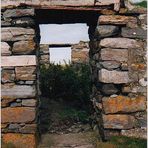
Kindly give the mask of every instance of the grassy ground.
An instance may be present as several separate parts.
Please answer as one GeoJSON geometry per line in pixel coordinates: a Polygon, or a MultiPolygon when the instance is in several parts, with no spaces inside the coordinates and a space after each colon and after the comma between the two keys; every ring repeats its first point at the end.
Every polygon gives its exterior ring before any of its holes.
{"type": "Polygon", "coordinates": [[[106,143],[100,142],[98,140],[97,144],[97,148],[147,148],[147,141],[143,139],[133,138],[131,138],[123,136],[118,137],[120,136],[116,137],[112,137],[110,141],[108,142],[104,142],[106,143]]]}

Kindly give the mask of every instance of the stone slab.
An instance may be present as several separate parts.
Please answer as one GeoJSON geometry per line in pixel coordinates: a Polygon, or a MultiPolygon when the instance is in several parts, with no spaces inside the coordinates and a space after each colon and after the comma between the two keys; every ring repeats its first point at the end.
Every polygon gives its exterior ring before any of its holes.
{"type": "Polygon", "coordinates": [[[25,56],[2,56],[1,59],[1,66],[4,67],[19,66],[36,66],[37,62],[36,64],[36,56],[34,55],[25,55],[27,56],[23,55],[25,56]]]}
{"type": "Polygon", "coordinates": [[[121,115],[117,114],[115,115],[103,115],[103,124],[105,129],[130,129],[134,127],[135,125],[135,118],[133,116],[129,115],[121,115]]]}
{"type": "Polygon", "coordinates": [[[134,26],[138,25],[137,24],[137,20],[136,17],[130,16],[116,15],[102,15],[99,17],[98,24],[106,24],[121,25],[126,25],[130,23],[132,24],[136,24],[134,26]]]}
{"type": "Polygon", "coordinates": [[[115,71],[117,70],[110,71],[105,69],[101,69],[99,72],[98,77],[99,81],[105,83],[112,83],[116,84],[129,83],[130,81],[128,74],[128,72],[122,71],[115,71]]]}
{"type": "Polygon", "coordinates": [[[36,67],[34,66],[29,66],[25,67],[16,67],[15,70],[16,76],[16,80],[36,80],[36,67]]]}
{"type": "Polygon", "coordinates": [[[26,123],[30,122],[29,123],[34,121],[35,119],[36,111],[35,113],[35,108],[25,107],[14,107],[16,108],[6,107],[8,108],[3,108],[1,111],[2,117],[2,121],[0,122],[5,123],[26,123]]]}
{"type": "Polygon", "coordinates": [[[128,60],[128,50],[126,49],[117,49],[103,48],[102,50],[101,48],[100,56],[101,60],[106,61],[117,61],[124,62],[122,61],[127,62],[128,60]]]}
{"type": "Polygon", "coordinates": [[[129,113],[136,112],[145,111],[146,109],[146,98],[142,96],[137,97],[135,98],[131,98],[124,96],[118,96],[116,97],[105,97],[102,99],[103,105],[104,110],[105,114],[122,113],[129,113]]]}
{"type": "Polygon", "coordinates": [[[6,133],[8,134],[3,134],[2,138],[4,143],[8,144],[9,143],[13,144],[11,145],[17,148],[36,148],[36,139],[34,134],[20,134],[10,133],[6,133]]]}
{"type": "Polygon", "coordinates": [[[24,0],[19,1],[9,0],[3,0],[1,4],[2,9],[3,8],[8,7],[15,7],[19,6],[23,4],[23,5],[36,6],[48,6],[46,7],[55,6],[94,6],[95,1],[93,0],[84,0],[86,1],[82,0],[26,0],[28,1],[24,0]]]}
{"type": "Polygon", "coordinates": [[[3,13],[3,17],[6,18],[10,18],[13,17],[11,18],[19,17],[30,16],[34,16],[35,15],[34,10],[35,9],[8,9],[3,13]]]}
{"type": "Polygon", "coordinates": [[[100,43],[101,48],[102,47],[116,48],[120,48],[129,49],[127,48],[132,49],[141,48],[141,46],[137,41],[133,39],[123,38],[104,38],[106,39],[102,39],[100,43]]]}
{"type": "Polygon", "coordinates": [[[1,88],[1,94],[2,98],[28,98],[35,97],[36,95],[36,90],[35,86],[23,85],[2,85],[1,88]]]}
{"type": "Polygon", "coordinates": [[[20,28],[16,27],[4,27],[2,28],[1,29],[1,40],[4,41],[16,41],[29,40],[33,40],[33,39],[35,35],[35,31],[32,29],[23,28],[19,27],[20,28]]]}

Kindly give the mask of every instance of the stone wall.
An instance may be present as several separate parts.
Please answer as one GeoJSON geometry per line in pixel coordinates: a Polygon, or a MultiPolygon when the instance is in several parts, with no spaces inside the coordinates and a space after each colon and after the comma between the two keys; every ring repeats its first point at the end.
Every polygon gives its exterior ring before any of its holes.
{"type": "Polygon", "coordinates": [[[146,77],[146,14],[140,14],[139,12],[125,13],[120,12],[116,15],[100,15],[97,26],[95,30],[94,35],[90,42],[91,61],[92,71],[93,90],[92,100],[94,105],[95,111],[95,115],[96,123],[104,140],[108,138],[109,136],[114,134],[117,135],[122,134],[122,135],[139,137],[146,138],[146,128],[147,124],[146,119],[146,84],[147,86],[146,77]]]}
{"type": "Polygon", "coordinates": [[[34,17],[35,15],[34,9],[30,8],[19,8],[17,9],[2,9],[1,34],[2,32],[1,45],[1,52],[2,60],[1,64],[2,68],[1,73],[2,71],[1,86],[1,94],[2,98],[1,102],[2,110],[1,109],[2,117],[2,138],[4,143],[9,143],[13,144],[17,147],[28,148],[33,148],[37,146],[35,141],[36,137],[35,134],[37,130],[37,126],[36,122],[37,116],[37,85],[37,61],[36,56],[37,46],[37,40],[34,17]]]}
{"type": "MultiPolygon", "coordinates": [[[[90,43],[81,41],[77,44],[75,44],[71,45],[71,61],[73,64],[76,63],[88,63],[89,61],[89,44],[90,43]]],[[[40,65],[44,65],[48,66],[49,62],[50,64],[50,60],[49,45],[47,44],[42,44],[40,45],[39,56],[39,61],[40,65]]]]}
{"type": "Polygon", "coordinates": [[[5,143],[12,143],[17,147],[28,148],[32,148],[36,147],[37,134],[38,102],[39,91],[38,86],[38,68],[39,34],[38,25],[35,21],[36,18],[34,8],[43,9],[44,8],[52,9],[85,10],[84,13],[90,10],[100,14],[98,21],[97,26],[90,25],[89,31],[90,39],[89,45],[90,47],[90,61],[92,76],[92,94],[91,98],[94,108],[94,119],[95,129],[98,128],[103,139],[107,139],[111,135],[117,135],[121,134],[130,136],[145,137],[146,123],[146,50],[146,11],[141,8],[135,8],[129,11],[123,3],[125,1],[113,0],[104,0],[98,1],[90,0],[84,1],[80,0],[76,1],[70,0],[65,1],[61,0],[50,1],[44,0],[29,0],[25,1],[15,0],[2,0],[2,21],[1,23],[2,27],[1,50],[2,60],[1,64],[2,68],[2,77],[1,81],[2,95],[2,138],[5,143]]]}

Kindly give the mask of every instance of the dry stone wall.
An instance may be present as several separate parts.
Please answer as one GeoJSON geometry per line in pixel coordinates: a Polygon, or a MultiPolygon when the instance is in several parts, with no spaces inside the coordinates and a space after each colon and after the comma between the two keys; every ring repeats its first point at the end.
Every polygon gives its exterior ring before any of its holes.
{"type": "Polygon", "coordinates": [[[35,135],[37,130],[37,125],[36,121],[37,117],[37,100],[38,102],[37,95],[37,61],[36,55],[37,47],[37,42],[35,24],[34,18],[35,12],[33,8],[19,8],[15,9],[2,9],[1,36],[2,34],[1,43],[1,54],[2,58],[1,67],[2,65],[1,92],[2,98],[1,102],[2,110],[1,108],[2,118],[2,138],[4,143],[8,143],[8,142],[17,147],[32,148],[36,147],[35,135]]]}
{"type": "Polygon", "coordinates": [[[122,135],[139,137],[146,138],[146,124],[147,126],[146,117],[146,84],[147,86],[146,77],[146,14],[141,14],[138,12],[126,13],[125,14],[109,15],[101,15],[98,19],[98,23],[94,33],[94,37],[90,42],[90,53],[91,51],[90,63],[92,67],[92,71],[93,91],[92,100],[94,105],[95,111],[95,115],[96,123],[99,128],[100,132],[104,139],[108,139],[110,135],[122,135]]]}
{"type": "Polygon", "coordinates": [[[100,14],[98,21],[97,26],[91,26],[89,31],[90,39],[89,46],[90,50],[89,55],[90,57],[89,62],[91,66],[92,78],[92,94],[91,98],[94,108],[94,129],[98,129],[103,139],[107,139],[111,135],[123,135],[141,137],[145,138],[146,124],[146,88],[147,84],[146,73],[146,30],[147,26],[146,15],[146,11],[141,8],[135,8],[131,10],[126,9],[123,3],[125,1],[113,0],[102,0],[98,1],[90,0],[84,1],[80,0],[76,1],[69,0],[65,1],[61,0],[50,1],[44,0],[29,0],[25,1],[15,0],[2,0],[2,4],[1,31],[2,35],[1,42],[1,47],[2,63],[1,61],[2,73],[1,85],[2,91],[2,138],[5,143],[11,143],[17,147],[28,148],[35,148],[37,139],[38,98],[39,94],[38,85],[38,68],[39,32],[38,27],[35,21],[35,13],[34,8],[43,9],[61,9],[93,11],[100,14]]]}

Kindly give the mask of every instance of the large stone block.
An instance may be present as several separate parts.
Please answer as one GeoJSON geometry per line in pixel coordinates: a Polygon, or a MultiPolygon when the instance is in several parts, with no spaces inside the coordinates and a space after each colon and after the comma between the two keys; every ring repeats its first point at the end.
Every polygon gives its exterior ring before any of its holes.
{"type": "Polygon", "coordinates": [[[34,121],[35,119],[35,117],[36,113],[35,108],[25,107],[18,107],[14,108],[8,107],[7,108],[3,108],[1,111],[2,117],[2,123],[29,123],[34,121]]]}
{"type": "Polygon", "coordinates": [[[139,43],[135,40],[134,39],[122,38],[104,38],[106,39],[102,39],[100,43],[101,48],[102,47],[117,48],[125,48],[123,49],[128,48],[126,49],[131,48],[129,49],[140,48],[141,47],[139,43]]]}
{"type": "Polygon", "coordinates": [[[15,70],[16,76],[16,80],[35,80],[36,78],[36,67],[32,66],[28,66],[30,67],[16,67],[15,70]]]}
{"type": "Polygon", "coordinates": [[[100,56],[101,60],[106,61],[117,61],[124,62],[122,61],[127,62],[128,60],[128,50],[126,49],[117,49],[103,48],[102,50],[101,48],[100,56]]]}
{"type": "Polygon", "coordinates": [[[117,115],[103,115],[103,125],[105,129],[131,129],[131,128],[135,127],[136,121],[134,117],[130,115],[119,115],[115,114],[117,115]]]}
{"type": "Polygon", "coordinates": [[[122,29],[121,35],[124,37],[130,38],[134,38],[145,39],[147,38],[147,31],[141,28],[133,28],[133,29],[125,27],[123,28],[122,29]]]}
{"type": "Polygon", "coordinates": [[[98,77],[100,82],[107,83],[112,83],[117,84],[128,83],[132,80],[129,79],[128,72],[122,71],[118,71],[112,70],[114,71],[109,71],[105,69],[101,69],[99,72],[98,77]]]}
{"type": "Polygon", "coordinates": [[[4,41],[16,41],[29,40],[33,40],[33,39],[35,36],[35,31],[32,29],[23,28],[19,27],[20,28],[16,27],[4,27],[6,28],[1,28],[1,40],[4,41]]]}
{"type": "Polygon", "coordinates": [[[101,24],[110,24],[121,25],[125,25],[129,23],[133,23],[133,24],[137,25],[137,21],[136,17],[130,16],[116,15],[101,15],[99,18],[98,23],[101,24]]]}
{"type": "Polygon", "coordinates": [[[32,107],[36,106],[37,100],[33,99],[23,99],[22,101],[22,105],[25,106],[32,107]]]}
{"type": "Polygon", "coordinates": [[[23,4],[25,5],[34,6],[43,7],[62,6],[94,6],[94,2],[95,4],[94,0],[76,0],[78,1],[74,0],[65,0],[67,1],[63,0],[29,0],[25,1],[27,0],[18,1],[8,0],[4,0],[6,1],[2,1],[1,6],[3,8],[7,8],[9,6],[19,6],[23,4]]]}
{"type": "Polygon", "coordinates": [[[36,61],[36,56],[34,55],[30,55],[24,56],[26,55],[22,56],[5,56],[1,57],[1,66],[4,67],[20,66],[35,66],[37,64],[36,61]]]}
{"type": "Polygon", "coordinates": [[[145,111],[146,109],[146,98],[142,96],[137,97],[135,98],[131,98],[124,96],[118,96],[116,97],[105,97],[102,99],[103,105],[104,110],[105,114],[120,113],[128,113],[141,111],[145,111]]]}
{"type": "Polygon", "coordinates": [[[2,98],[28,98],[35,97],[36,95],[36,90],[35,86],[21,85],[2,85],[1,88],[2,86],[1,90],[1,94],[2,98]]]}
{"type": "Polygon", "coordinates": [[[99,38],[101,38],[113,36],[118,34],[119,32],[119,27],[118,26],[108,25],[99,25],[98,27],[97,25],[96,32],[96,36],[99,38]]]}
{"type": "Polygon", "coordinates": [[[7,56],[11,55],[10,46],[9,47],[8,43],[4,42],[1,42],[1,55],[3,56],[7,56]]]}
{"type": "Polygon", "coordinates": [[[30,16],[34,16],[35,15],[34,10],[34,9],[8,9],[3,13],[3,17],[6,18],[13,18],[17,17],[30,16]]]}
{"type": "Polygon", "coordinates": [[[12,147],[21,148],[36,148],[36,140],[35,135],[31,134],[21,134],[7,133],[8,134],[3,134],[2,138],[3,142],[7,144],[11,143],[12,145],[12,147]]]}
{"type": "Polygon", "coordinates": [[[2,70],[2,74],[1,72],[2,76],[1,79],[2,83],[13,82],[14,82],[15,78],[15,75],[14,70],[2,70]]]}
{"type": "Polygon", "coordinates": [[[13,54],[29,54],[33,53],[33,52],[35,49],[35,42],[32,40],[28,41],[23,41],[15,42],[13,45],[13,46],[12,50],[13,54]]]}

